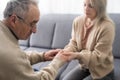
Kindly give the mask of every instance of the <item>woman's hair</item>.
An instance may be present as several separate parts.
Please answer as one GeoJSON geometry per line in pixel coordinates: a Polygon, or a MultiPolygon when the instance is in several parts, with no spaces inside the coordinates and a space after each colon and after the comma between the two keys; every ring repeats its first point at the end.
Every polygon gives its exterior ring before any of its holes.
{"type": "Polygon", "coordinates": [[[15,15],[20,16],[23,18],[24,18],[29,9],[29,5],[32,5],[30,4],[37,6],[37,2],[34,0],[10,0],[7,4],[7,5],[4,11],[4,18],[7,18],[13,14],[17,14],[15,15]]]}
{"type": "Polygon", "coordinates": [[[107,9],[107,0],[90,0],[90,2],[93,7],[96,11],[97,13],[96,17],[97,23],[95,24],[99,25],[102,21],[106,19],[106,20],[111,21],[113,21],[108,17],[106,7],[107,9]]]}
{"type": "Polygon", "coordinates": [[[106,12],[107,0],[90,0],[92,6],[93,6],[97,13],[97,17],[101,17],[101,18],[105,16],[106,16],[106,12]]]}

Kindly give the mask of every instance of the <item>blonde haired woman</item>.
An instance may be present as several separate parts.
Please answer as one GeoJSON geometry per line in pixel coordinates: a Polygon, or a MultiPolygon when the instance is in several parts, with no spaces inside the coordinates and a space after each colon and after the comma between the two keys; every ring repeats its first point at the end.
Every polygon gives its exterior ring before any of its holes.
{"type": "Polygon", "coordinates": [[[106,7],[107,1],[105,0],[84,0],[84,15],[78,17],[74,20],[73,24],[72,33],[72,37],[69,43],[64,49],[61,53],[62,54],[69,56],[69,59],[78,59],[81,66],[78,66],[72,70],[67,74],[63,80],[114,80],[114,67],[113,63],[112,46],[115,34],[115,28],[114,24],[110,18],[108,16],[106,12],[106,7]]]}

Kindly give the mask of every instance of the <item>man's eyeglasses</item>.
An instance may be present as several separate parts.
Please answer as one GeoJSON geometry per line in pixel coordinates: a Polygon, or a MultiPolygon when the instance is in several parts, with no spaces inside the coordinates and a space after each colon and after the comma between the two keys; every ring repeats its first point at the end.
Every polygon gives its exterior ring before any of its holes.
{"type": "Polygon", "coordinates": [[[19,18],[21,20],[23,20],[21,21],[32,28],[36,26],[36,23],[32,22],[34,23],[27,23],[24,19],[19,16],[16,17],[19,18]]]}

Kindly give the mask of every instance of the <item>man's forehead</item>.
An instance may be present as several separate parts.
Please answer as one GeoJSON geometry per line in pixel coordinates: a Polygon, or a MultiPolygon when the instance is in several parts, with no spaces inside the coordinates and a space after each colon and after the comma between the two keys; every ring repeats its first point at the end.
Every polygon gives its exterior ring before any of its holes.
{"type": "Polygon", "coordinates": [[[37,6],[31,6],[29,11],[28,11],[26,15],[26,19],[30,20],[30,23],[32,21],[33,22],[37,22],[39,19],[40,14],[39,10],[37,6]]]}

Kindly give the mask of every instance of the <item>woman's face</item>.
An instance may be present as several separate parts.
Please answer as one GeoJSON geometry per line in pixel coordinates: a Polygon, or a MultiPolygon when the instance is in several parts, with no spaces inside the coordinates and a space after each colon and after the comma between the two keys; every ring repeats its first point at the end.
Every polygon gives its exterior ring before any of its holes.
{"type": "Polygon", "coordinates": [[[96,17],[97,13],[93,5],[91,5],[90,0],[84,0],[84,12],[87,18],[90,18],[92,20],[96,17]]]}

